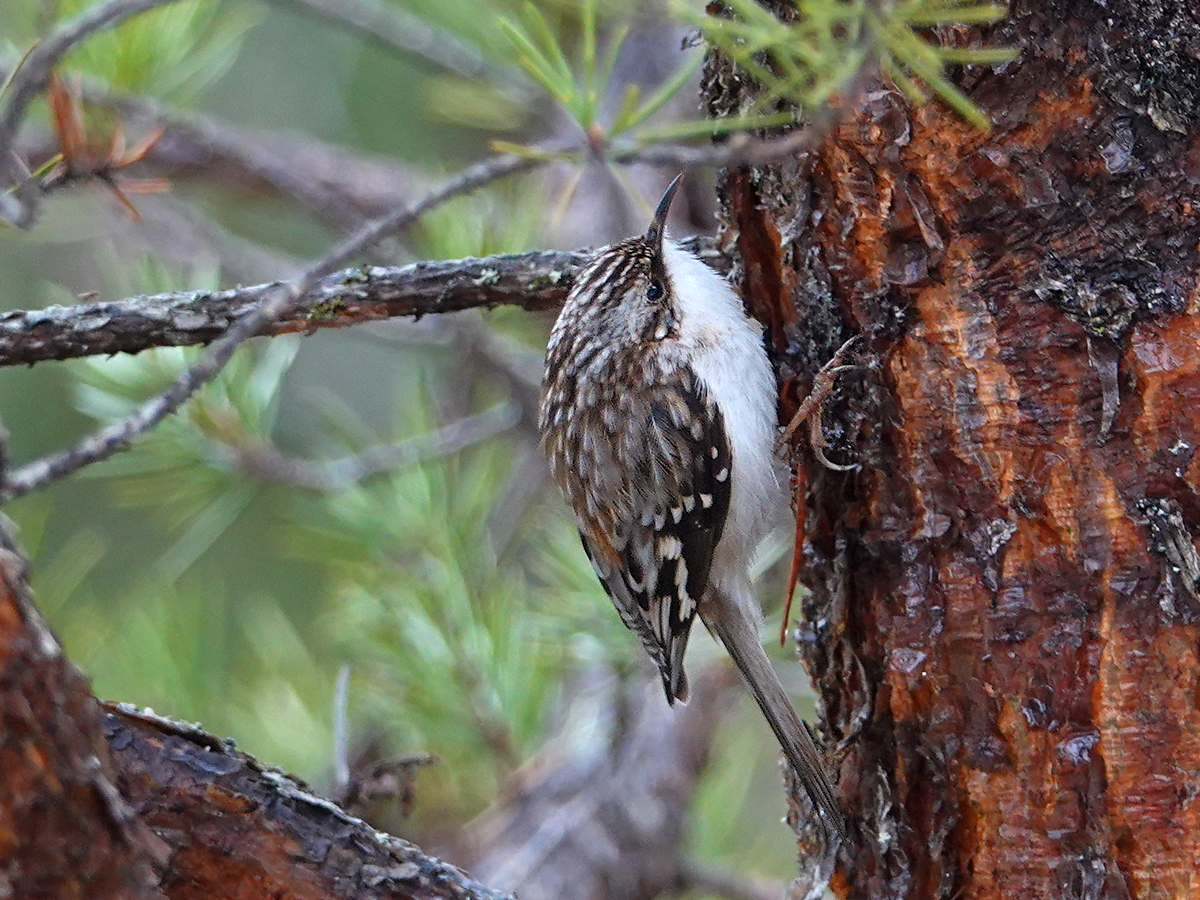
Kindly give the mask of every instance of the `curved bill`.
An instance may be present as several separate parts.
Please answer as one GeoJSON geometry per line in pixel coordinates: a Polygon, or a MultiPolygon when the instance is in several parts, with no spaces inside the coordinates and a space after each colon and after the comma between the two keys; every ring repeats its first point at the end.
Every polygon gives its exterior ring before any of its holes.
{"type": "Polygon", "coordinates": [[[668,186],[660,200],[645,236],[647,241],[656,249],[660,249],[665,231],[665,222],[674,196],[683,177],[683,173],[679,173],[668,186]]]}

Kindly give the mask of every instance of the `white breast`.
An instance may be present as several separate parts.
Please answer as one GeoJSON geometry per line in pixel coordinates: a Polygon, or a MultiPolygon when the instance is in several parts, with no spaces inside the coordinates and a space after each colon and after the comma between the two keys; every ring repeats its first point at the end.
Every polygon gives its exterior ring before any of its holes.
{"type": "MultiPolygon", "coordinates": [[[[664,241],[664,258],[673,293],[680,310],[679,343],[690,357],[695,371],[722,412],[732,457],[731,507],[714,561],[713,578],[744,580],[754,549],[784,511],[786,479],[774,451],[777,431],[777,385],[762,340],[762,327],[745,313],[741,300],[721,276],[671,241],[664,241]]],[[[724,585],[735,595],[747,595],[745,583],[724,585]]]]}

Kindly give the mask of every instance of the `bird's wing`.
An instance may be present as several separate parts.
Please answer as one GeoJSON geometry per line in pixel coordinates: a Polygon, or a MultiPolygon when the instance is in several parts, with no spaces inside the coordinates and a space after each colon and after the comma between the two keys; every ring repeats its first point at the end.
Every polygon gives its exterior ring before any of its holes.
{"type": "Polygon", "coordinates": [[[630,408],[610,437],[615,472],[628,473],[624,483],[598,504],[614,514],[590,521],[584,510],[581,532],[590,560],[627,626],[637,633],[661,672],[669,703],[689,694],[682,661],[698,604],[706,589],[715,549],[720,539],[730,503],[732,460],[720,410],[708,400],[698,380],[686,369],[677,369],[661,382],[650,397],[623,404],[630,408]]]}

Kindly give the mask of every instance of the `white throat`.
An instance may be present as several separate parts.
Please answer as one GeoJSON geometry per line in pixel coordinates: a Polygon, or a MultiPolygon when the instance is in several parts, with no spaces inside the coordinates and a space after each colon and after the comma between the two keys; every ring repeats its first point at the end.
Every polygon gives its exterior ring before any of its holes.
{"type": "MultiPolygon", "coordinates": [[[[680,319],[678,342],[690,358],[695,371],[722,412],[733,463],[730,510],[716,556],[728,558],[730,565],[714,565],[713,572],[746,572],[755,548],[783,512],[786,493],[781,463],[774,454],[777,431],[777,383],[764,347],[761,325],[747,315],[740,299],[723,277],[673,242],[664,239],[663,256],[680,319]]],[[[735,596],[748,596],[748,585],[725,585],[735,596]]]]}

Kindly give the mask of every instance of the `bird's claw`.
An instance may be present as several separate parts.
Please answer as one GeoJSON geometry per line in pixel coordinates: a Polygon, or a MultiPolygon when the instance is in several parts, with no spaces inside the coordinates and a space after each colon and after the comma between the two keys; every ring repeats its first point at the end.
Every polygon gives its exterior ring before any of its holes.
{"type": "Polygon", "coordinates": [[[839,375],[847,371],[866,368],[864,364],[856,363],[846,364],[844,360],[853,348],[866,339],[861,335],[855,335],[846,341],[826,364],[818,371],[811,390],[799,407],[780,437],[777,446],[777,450],[787,446],[800,426],[807,423],[809,430],[810,444],[817,459],[826,467],[835,471],[848,471],[858,469],[858,464],[838,464],[829,459],[826,452],[831,446],[821,427],[821,413],[824,403],[832,393],[839,375]]]}

